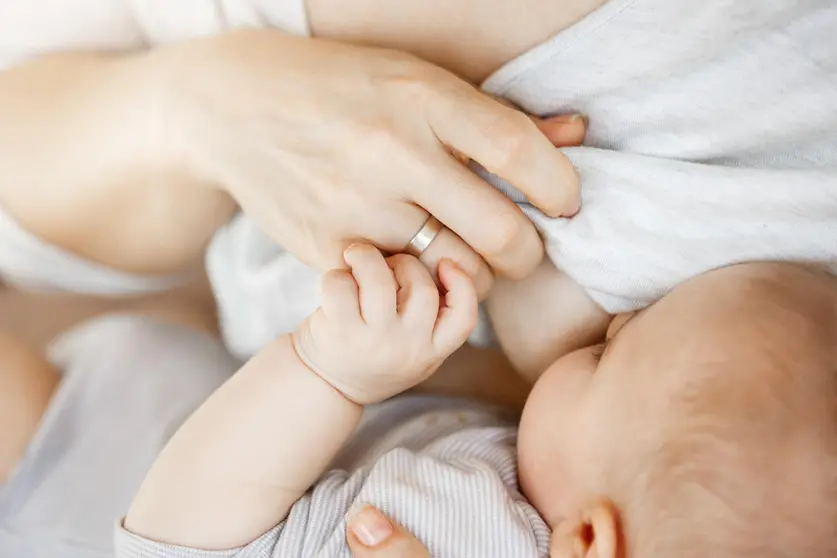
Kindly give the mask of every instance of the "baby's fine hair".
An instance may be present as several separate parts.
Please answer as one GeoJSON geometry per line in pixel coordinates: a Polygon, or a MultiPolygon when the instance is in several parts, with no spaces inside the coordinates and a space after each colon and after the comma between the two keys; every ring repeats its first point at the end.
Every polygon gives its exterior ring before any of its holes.
{"type": "Polygon", "coordinates": [[[816,311],[818,319],[803,334],[805,355],[823,366],[807,367],[788,365],[702,375],[672,396],[666,411],[669,419],[644,452],[612,472],[619,483],[615,491],[622,513],[629,558],[816,558],[837,557],[837,302],[837,281],[834,296],[816,311]]]}

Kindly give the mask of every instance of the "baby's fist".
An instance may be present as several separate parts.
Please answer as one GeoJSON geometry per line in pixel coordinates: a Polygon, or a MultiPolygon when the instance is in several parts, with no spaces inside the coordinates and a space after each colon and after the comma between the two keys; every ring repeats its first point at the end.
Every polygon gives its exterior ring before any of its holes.
{"type": "Polygon", "coordinates": [[[350,399],[361,404],[378,402],[413,387],[429,377],[447,357],[464,343],[475,325],[477,316],[477,296],[470,278],[450,262],[441,262],[438,273],[445,294],[441,295],[428,271],[416,258],[406,255],[396,255],[385,259],[376,248],[366,245],[352,245],[344,254],[351,271],[335,270],[325,274],[322,286],[322,306],[312,314],[294,335],[294,343],[299,356],[306,365],[350,399]]]}

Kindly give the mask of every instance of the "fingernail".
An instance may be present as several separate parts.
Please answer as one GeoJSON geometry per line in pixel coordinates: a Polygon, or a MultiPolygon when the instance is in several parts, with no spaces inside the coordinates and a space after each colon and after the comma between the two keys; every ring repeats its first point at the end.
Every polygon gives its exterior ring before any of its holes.
{"type": "Polygon", "coordinates": [[[583,122],[586,126],[589,121],[586,115],[575,113],[577,114],[573,114],[561,115],[549,118],[548,120],[559,122],[567,124],[574,124],[579,122],[583,122]]]}
{"type": "Polygon", "coordinates": [[[452,275],[461,274],[465,273],[451,260],[447,259],[444,259],[439,262],[437,270],[437,274],[445,274],[452,275]]]}
{"type": "Polygon", "coordinates": [[[358,243],[352,243],[344,249],[343,256],[345,261],[349,258],[351,253],[356,250],[359,245],[358,243]]]}
{"type": "Polygon", "coordinates": [[[389,520],[375,508],[371,506],[365,506],[351,515],[348,521],[351,529],[360,542],[369,547],[374,547],[379,545],[391,536],[393,532],[393,527],[389,520]]]}

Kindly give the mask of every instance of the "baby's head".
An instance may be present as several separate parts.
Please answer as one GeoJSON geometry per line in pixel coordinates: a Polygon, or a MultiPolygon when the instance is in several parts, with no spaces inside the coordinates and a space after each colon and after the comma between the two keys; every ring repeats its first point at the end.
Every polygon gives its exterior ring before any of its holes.
{"type": "Polygon", "coordinates": [[[524,491],[553,529],[552,558],[656,558],[661,557],[766,558],[818,558],[837,555],[837,282],[832,276],[785,264],[748,264],[715,271],[689,281],[645,311],[612,324],[607,347],[580,350],[556,361],[539,379],[524,409],[519,438],[520,476],[524,491]]]}

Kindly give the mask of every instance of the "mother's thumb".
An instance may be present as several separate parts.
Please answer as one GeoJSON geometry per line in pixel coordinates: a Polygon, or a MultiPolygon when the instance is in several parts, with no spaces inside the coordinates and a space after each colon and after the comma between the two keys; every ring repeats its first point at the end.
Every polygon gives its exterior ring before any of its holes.
{"type": "Polygon", "coordinates": [[[348,520],[347,533],[347,542],[354,558],[430,558],[429,552],[415,537],[408,533],[400,526],[393,522],[372,506],[364,506],[350,516],[348,520]]]}

